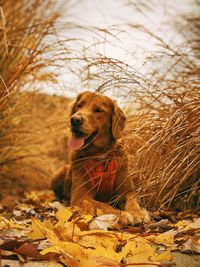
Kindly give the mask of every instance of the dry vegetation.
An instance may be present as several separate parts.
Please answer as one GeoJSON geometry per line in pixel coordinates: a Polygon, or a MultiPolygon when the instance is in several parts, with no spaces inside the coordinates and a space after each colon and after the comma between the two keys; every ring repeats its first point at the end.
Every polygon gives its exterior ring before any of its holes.
{"type": "MultiPolygon", "coordinates": [[[[188,18],[183,18],[185,33],[188,37],[184,46],[191,49],[185,51],[179,47],[175,49],[172,45],[166,43],[149,30],[140,25],[127,25],[128,30],[136,29],[145,32],[157,40],[162,52],[151,57],[152,61],[167,59],[171,61],[169,69],[163,73],[159,72],[159,67],[147,77],[143,77],[132,67],[118,60],[109,58],[99,54],[89,56],[86,48],[75,57],[73,53],[70,59],[80,63],[83,84],[88,84],[91,80],[100,85],[97,91],[105,92],[114,88],[119,97],[129,98],[129,104],[134,104],[134,115],[130,115],[127,130],[127,141],[131,156],[130,167],[137,191],[148,208],[177,207],[183,209],[198,208],[200,199],[199,194],[200,158],[200,92],[199,84],[200,72],[199,64],[200,54],[198,31],[199,27],[199,17],[192,16],[188,18]]],[[[48,186],[53,171],[64,158],[65,151],[64,128],[64,118],[68,101],[62,98],[46,96],[36,93],[22,93],[21,89],[29,85],[33,88],[37,80],[47,82],[56,79],[46,66],[52,66],[55,62],[55,58],[47,56],[50,50],[50,44],[45,44],[45,35],[54,34],[53,26],[57,18],[56,14],[43,10],[49,10],[53,2],[32,0],[28,5],[26,0],[16,1],[4,1],[1,9],[0,42],[0,60],[1,64],[0,73],[0,116],[0,155],[0,179],[1,193],[16,190],[15,184],[22,191],[29,188],[48,186]],[[42,184],[37,183],[42,180],[42,184]]],[[[182,26],[179,22],[176,26],[180,30],[182,26]]],[[[62,53],[58,51],[57,56],[62,53]]]]}
{"type": "Polygon", "coordinates": [[[166,44],[161,40],[161,44],[164,50],[160,58],[161,60],[169,55],[171,62],[169,69],[161,76],[159,72],[153,74],[152,78],[157,78],[152,90],[150,86],[140,100],[141,105],[140,114],[137,118],[133,120],[133,129],[136,120],[137,124],[132,136],[138,137],[140,145],[135,154],[132,168],[133,174],[137,181],[139,176],[138,193],[144,195],[146,205],[150,207],[154,207],[174,206],[181,209],[199,209],[200,199],[199,179],[200,175],[200,89],[199,81],[200,75],[199,59],[200,51],[198,44],[199,40],[197,33],[200,28],[200,18],[191,13],[191,18],[183,17],[182,22],[176,25],[178,31],[184,35],[186,42],[175,48],[166,44]],[[184,25],[184,31],[181,29],[184,25]]]}
{"type": "Polygon", "coordinates": [[[36,0],[30,1],[23,0],[19,1],[3,1],[0,10],[0,91],[0,156],[0,193],[9,192],[9,194],[14,194],[22,192],[34,186],[39,188],[46,187],[48,183],[52,169],[52,159],[47,154],[45,150],[53,141],[58,142],[60,137],[55,137],[55,131],[59,129],[57,120],[57,126],[53,132],[50,122],[59,113],[62,120],[64,117],[63,108],[65,111],[67,100],[51,98],[46,101],[46,97],[36,93],[23,93],[22,91],[25,87],[32,89],[39,83],[52,81],[56,78],[54,74],[49,71],[48,67],[54,64],[54,56],[49,57],[48,55],[53,49],[53,41],[47,45],[45,41],[46,36],[54,34],[53,26],[58,16],[56,13],[46,12],[46,10],[51,10],[54,1],[42,1],[36,0]],[[61,106],[60,112],[55,107],[55,103],[61,106]]]}

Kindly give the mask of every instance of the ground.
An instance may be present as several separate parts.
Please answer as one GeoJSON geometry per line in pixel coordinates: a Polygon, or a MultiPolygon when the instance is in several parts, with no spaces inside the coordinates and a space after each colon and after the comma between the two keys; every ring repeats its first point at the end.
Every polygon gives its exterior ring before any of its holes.
{"type": "Polygon", "coordinates": [[[77,207],[67,207],[62,203],[56,201],[54,196],[51,191],[32,191],[26,194],[17,202],[10,198],[1,203],[0,210],[0,234],[1,262],[0,266],[23,266],[27,267],[40,266],[69,266],[67,267],[104,266],[122,267],[129,266],[191,266],[195,267],[200,266],[200,219],[199,214],[193,214],[189,212],[159,211],[152,213],[152,221],[145,225],[123,226],[119,224],[118,216],[111,214],[102,214],[101,209],[94,213],[94,210],[88,210],[87,202],[81,210],[77,207]]]}

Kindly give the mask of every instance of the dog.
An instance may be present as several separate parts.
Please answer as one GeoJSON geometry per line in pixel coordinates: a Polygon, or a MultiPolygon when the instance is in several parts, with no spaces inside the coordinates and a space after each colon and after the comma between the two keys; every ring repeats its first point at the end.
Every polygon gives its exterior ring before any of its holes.
{"type": "Polygon", "coordinates": [[[135,193],[132,179],[128,172],[128,156],[120,139],[125,125],[126,118],[124,113],[119,107],[115,101],[104,95],[92,92],[84,92],[79,94],[72,106],[69,120],[71,135],[68,140],[68,146],[71,151],[71,158],[69,167],[65,166],[60,170],[52,182],[52,186],[56,196],[60,199],[68,200],[71,206],[77,205],[81,206],[86,199],[93,207],[102,209],[103,213],[116,213],[120,210],[112,207],[115,206],[123,210],[120,214],[125,217],[129,223],[139,223],[143,222],[147,223],[150,219],[149,214],[146,210],[142,209],[138,203],[135,193]]]}

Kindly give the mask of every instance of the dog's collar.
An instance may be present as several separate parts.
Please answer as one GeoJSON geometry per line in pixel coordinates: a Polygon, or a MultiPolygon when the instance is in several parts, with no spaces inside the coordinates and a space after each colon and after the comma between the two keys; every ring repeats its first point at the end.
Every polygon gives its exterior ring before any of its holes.
{"type": "Polygon", "coordinates": [[[119,163],[118,159],[114,159],[109,161],[106,161],[103,165],[101,162],[94,160],[90,160],[85,163],[84,166],[92,186],[101,199],[105,201],[109,201],[111,198],[113,194],[114,188],[114,184],[117,171],[119,167],[119,163]]]}

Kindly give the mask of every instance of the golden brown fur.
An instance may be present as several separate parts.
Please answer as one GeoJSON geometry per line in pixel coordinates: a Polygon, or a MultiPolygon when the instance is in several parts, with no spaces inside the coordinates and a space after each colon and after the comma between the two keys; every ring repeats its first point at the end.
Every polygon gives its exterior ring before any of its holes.
{"type": "MultiPolygon", "coordinates": [[[[74,138],[72,144],[75,146],[77,142],[80,143],[81,137],[86,138],[94,133],[94,137],[88,144],[85,140],[84,145],[71,153],[71,161],[69,167],[64,166],[59,172],[52,183],[54,191],[58,198],[69,200],[71,205],[80,205],[84,200],[88,200],[96,208],[100,208],[106,213],[115,213],[119,210],[114,209],[105,202],[105,196],[98,195],[96,188],[93,188],[88,180],[88,176],[83,165],[90,159],[94,159],[103,163],[104,164],[114,158],[119,159],[119,168],[115,177],[114,190],[112,197],[108,202],[118,206],[131,214],[135,222],[147,222],[149,219],[149,215],[145,210],[141,209],[135,197],[133,183],[128,171],[128,159],[127,154],[122,144],[120,144],[118,140],[121,136],[122,131],[124,127],[126,118],[122,110],[118,107],[116,103],[108,97],[99,94],[88,92],[84,92],[78,96],[72,108],[70,115],[72,138],[74,138]]],[[[124,216],[126,216],[127,212],[123,212],[124,216]]],[[[130,221],[130,216],[128,220],[130,221]]]]}

